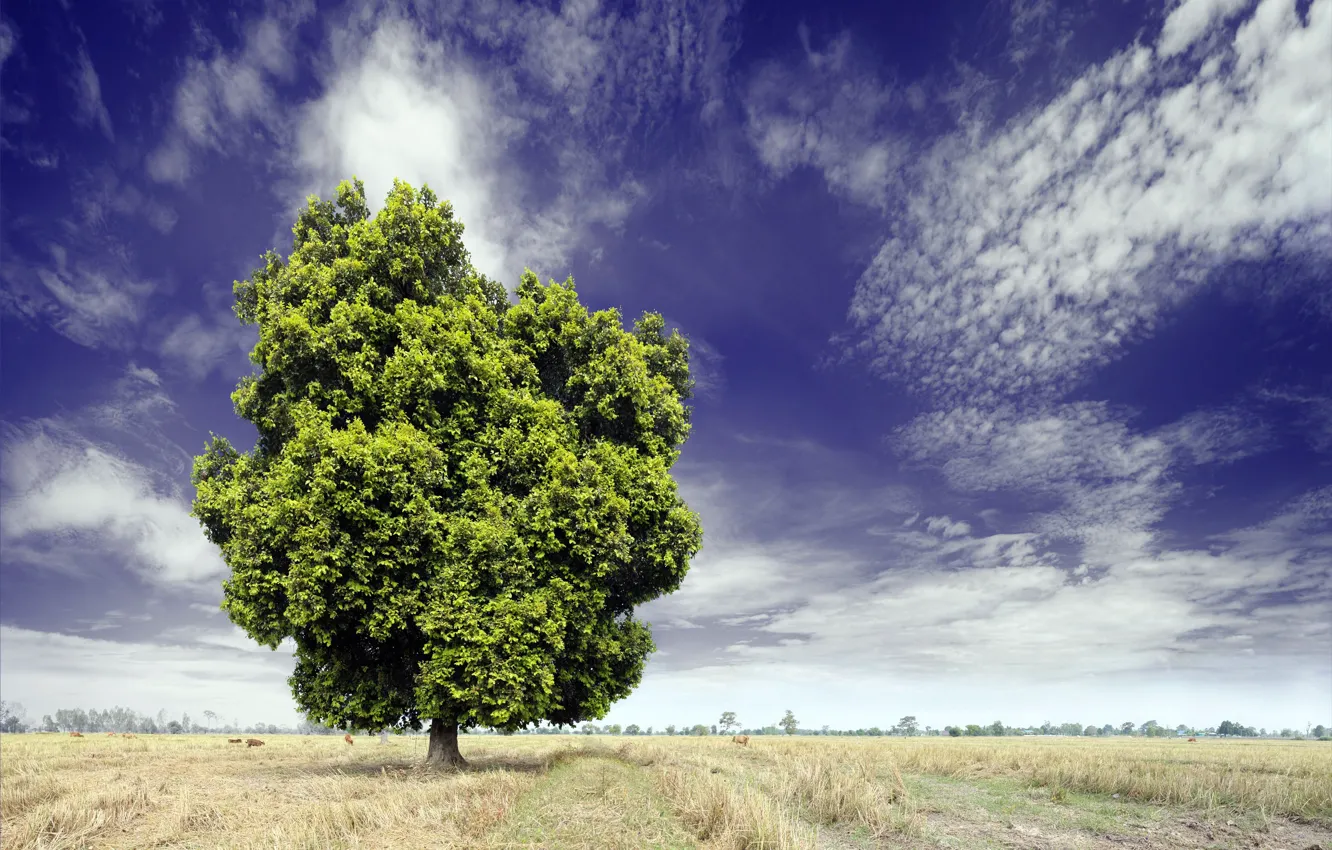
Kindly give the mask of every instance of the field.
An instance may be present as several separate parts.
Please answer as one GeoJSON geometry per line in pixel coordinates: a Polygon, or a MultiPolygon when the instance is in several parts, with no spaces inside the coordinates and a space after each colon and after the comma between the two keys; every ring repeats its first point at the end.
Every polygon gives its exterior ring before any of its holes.
{"type": "Polygon", "coordinates": [[[459,773],[424,770],[421,738],[358,738],[353,747],[334,737],[263,736],[267,746],[248,750],[217,736],[106,737],[89,734],[84,740],[54,735],[4,736],[0,743],[0,842],[4,850],[32,848],[683,848],[848,850],[862,848],[1332,848],[1332,745],[1318,742],[1044,738],[942,739],[753,738],[747,748],[721,738],[616,738],[569,736],[464,736],[460,746],[472,765],[459,773]]]}

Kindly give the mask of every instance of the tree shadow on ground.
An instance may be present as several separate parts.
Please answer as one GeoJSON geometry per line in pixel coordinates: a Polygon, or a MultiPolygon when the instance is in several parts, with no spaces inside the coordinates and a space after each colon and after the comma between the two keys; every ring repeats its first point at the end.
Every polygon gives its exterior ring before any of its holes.
{"type": "Polygon", "coordinates": [[[298,768],[294,767],[281,769],[281,773],[311,775],[379,776],[391,779],[405,779],[458,774],[480,774],[502,771],[533,774],[545,774],[562,763],[585,758],[597,758],[610,759],[640,766],[652,763],[633,758],[621,748],[593,744],[589,745],[568,746],[539,753],[508,752],[480,753],[467,758],[467,763],[460,768],[435,766],[425,762],[424,758],[406,759],[399,757],[337,762],[318,763],[298,768]]]}

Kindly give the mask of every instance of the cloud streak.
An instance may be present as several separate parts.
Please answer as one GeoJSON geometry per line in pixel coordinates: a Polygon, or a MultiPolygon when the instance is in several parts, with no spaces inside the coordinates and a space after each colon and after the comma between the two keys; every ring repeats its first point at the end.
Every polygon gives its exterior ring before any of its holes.
{"type": "Polygon", "coordinates": [[[1332,64],[1332,2],[1315,0],[1302,18],[1294,0],[1265,0],[1229,34],[1215,29],[1226,17],[1220,4],[1191,0],[1174,11],[1157,46],[1137,44],[1084,72],[1050,103],[1015,117],[993,137],[969,131],[946,137],[929,149],[915,168],[899,219],[860,280],[849,314],[862,335],[860,345],[881,372],[901,377],[920,392],[951,401],[992,404],[1005,399],[1048,399],[1071,386],[1153,327],[1161,314],[1186,300],[1222,264],[1275,255],[1290,259],[1327,258],[1332,231],[1332,106],[1310,68],[1332,64]],[[1183,52],[1205,35],[1211,39],[1206,55],[1183,52]]]}

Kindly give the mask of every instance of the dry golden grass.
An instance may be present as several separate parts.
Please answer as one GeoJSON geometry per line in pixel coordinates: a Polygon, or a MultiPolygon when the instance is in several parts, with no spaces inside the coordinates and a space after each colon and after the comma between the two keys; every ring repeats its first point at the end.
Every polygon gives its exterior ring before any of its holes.
{"type": "Polygon", "coordinates": [[[4,848],[294,848],[707,847],[722,850],[782,850],[834,846],[853,837],[853,846],[933,846],[931,821],[948,816],[939,799],[916,799],[938,787],[912,776],[934,775],[964,782],[1009,782],[1009,787],[1038,786],[1048,806],[1084,805],[1089,792],[1221,816],[1296,817],[1332,825],[1332,746],[1311,742],[1031,739],[925,739],[753,738],[748,748],[717,738],[592,739],[572,736],[465,736],[460,743],[472,766],[459,774],[423,769],[424,740],[394,737],[388,747],[363,737],[354,748],[333,737],[264,736],[268,746],[251,750],[212,736],[73,739],[44,735],[0,738],[0,846],[4,848]]]}

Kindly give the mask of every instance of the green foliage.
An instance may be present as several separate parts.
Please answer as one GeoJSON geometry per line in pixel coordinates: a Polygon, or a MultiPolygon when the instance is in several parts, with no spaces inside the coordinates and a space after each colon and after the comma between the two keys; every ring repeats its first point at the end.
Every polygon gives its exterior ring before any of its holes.
{"type": "Polygon", "coordinates": [[[688,343],[649,312],[627,333],[616,310],[589,313],[578,301],[572,280],[544,285],[526,271],[511,305],[502,287],[473,270],[450,205],[396,180],[383,210],[371,218],[360,181],[339,185],[336,202],[311,199],[295,224],[292,254],[285,260],[271,251],[250,278],[235,285],[237,317],[260,330],[251,358],[259,369],[231,395],[237,412],[259,431],[254,451],[245,454],[216,436],[194,463],[195,514],[230,566],[222,607],[252,638],[271,648],[291,638],[298,662],[290,681],[298,706],[319,721],[365,728],[421,728],[422,717],[511,731],[544,720],[564,725],[602,716],[637,685],[653,645],[647,626],[633,618],[634,607],[677,589],[702,541],[698,519],[679,498],[670,470],[689,431],[688,343]]]}
{"type": "Polygon", "coordinates": [[[778,725],[784,730],[787,735],[794,735],[798,727],[798,723],[791,710],[787,710],[783,718],[778,725]]]}
{"type": "Polygon", "coordinates": [[[735,712],[731,711],[724,711],[720,717],[719,724],[722,734],[729,734],[731,730],[738,725],[737,716],[735,712]]]}

